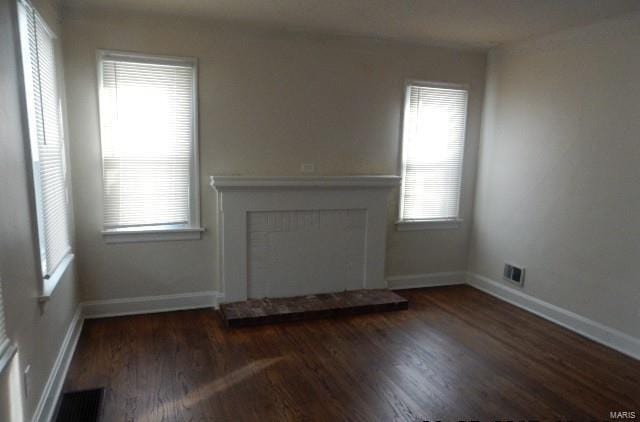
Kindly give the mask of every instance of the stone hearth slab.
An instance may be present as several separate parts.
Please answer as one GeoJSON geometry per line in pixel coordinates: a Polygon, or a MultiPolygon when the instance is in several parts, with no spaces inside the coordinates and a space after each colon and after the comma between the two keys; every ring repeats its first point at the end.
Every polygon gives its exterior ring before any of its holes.
{"type": "Polygon", "coordinates": [[[408,301],[396,293],[386,289],[369,289],[365,290],[358,290],[282,298],[252,299],[245,301],[222,304],[220,308],[223,320],[228,327],[236,327],[285,322],[290,321],[335,317],[347,315],[408,309],[408,301]]]}

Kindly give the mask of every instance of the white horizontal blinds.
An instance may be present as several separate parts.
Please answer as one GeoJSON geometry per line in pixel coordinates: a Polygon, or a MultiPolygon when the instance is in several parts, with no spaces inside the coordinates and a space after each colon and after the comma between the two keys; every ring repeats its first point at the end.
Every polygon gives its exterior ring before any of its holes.
{"type": "Polygon", "coordinates": [[[458,217],[465,134],[468,90],[444,87],[411,85],[407,89],[407,99],[403,138],[403,185],[401,209],[401,219],[406,220],[439,220],[454,219],[458,217]]]}
{"type": "Polygon", "coordinates": [[[190,204],[194,135],[194,63],[182,62],[104,56],[102,60],[101,113],[104,191],[104,224],[106,228],[161,225],[190,224],[190,204]]]}
{"type": "Polygon", "coordinates": [[[42,265],[46,277],[52,274],[65,256],[70,252],[70,207],[67,188],[67,180],[61,107],[56,70],[55,50],[53,37],[35,10],[28,3],[21,3],[21,31],[23,38],[23,59],[29,106],[30,133],[38,218],[42,265]]]}

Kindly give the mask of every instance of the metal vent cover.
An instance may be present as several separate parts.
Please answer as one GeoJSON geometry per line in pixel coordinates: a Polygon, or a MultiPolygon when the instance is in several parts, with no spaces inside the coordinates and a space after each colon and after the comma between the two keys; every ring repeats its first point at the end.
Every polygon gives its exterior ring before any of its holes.
{"type": "Polygon", "coordinates": [[[503,278],[506,280],[516,284],[522,286],[524,282],[525,268],[521,267],[509,263],[505,263],[504,265],[503,278]]]}

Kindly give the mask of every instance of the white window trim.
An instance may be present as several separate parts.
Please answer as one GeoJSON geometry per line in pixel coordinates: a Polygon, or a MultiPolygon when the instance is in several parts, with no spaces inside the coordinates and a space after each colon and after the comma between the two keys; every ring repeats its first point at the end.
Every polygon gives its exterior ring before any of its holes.
{"type": "MultiPolygon", "coordinates": [[[[192,65],[193,73],[193,102],[194,106],[193,121],[193,161],[191,183],[190,214],[190,223],[186,225],[140,226],[121,228],[113,228],[105,227],[101,232],[106,243],[124,243],[158,241],[185,240],[201,240],[201,234],[206,230],[201,226],[200,207],[199,157],[198,88],[198,60],[194,57],[184,57],[157,55],[111,50],[98,50],[96,57],[98,80],[97,88],[98,92],[99,122],[101,161],[101,174],[104,174],[104,157],[102,145],[102,131],[100,102],[102,97],[103,75],[102,61],[107,58],[118,58],[133,59],[140,62],[163,63],[188,63],[192,65]]],[[[104,188],[104,176],[102,176],[103,190],[104,188]]],[[[101,198],[104,202],[104,194],[101,198]]]]}
{"type": "MultiPolygon", "coordinates": [[[[27,157],[27,169],[29,184],[29,193],[31,197],[31,214],[35,217],[32,222],[34,245],[34,254],[39,264],[36,269],[39,280],[39,293],[38,300],[42,302],[49,301],[60,281],[65,275],[74,258],[73,249],[73,203],[70,172],[67,166],[66,179],[66,187],[70,205],[69,212],[69,217],[71,244],[71,248],[50,276],[46,278],[42,266],[45,244],[41,229],[44,224],[42,218],[42,204],[39,187],[39,174],[36,174],[33,164],[33,156],[32,123],[29,99],[25,77],[23,50],[23,34],[19,31],[18,38],[20,45],[18,49],[19,58],[18,63],[18,68],[20,76],[19,81],[21,94],[21,112],[26,138],[28,142],[25,148],[27,157]]],[[[68,143],[66,128],[66,108],[64,79],[59,72],[57,82],[59,99],[62,103],[62,120],[60,128],[63,137],[65,160],[70,163],[68,143]]],[[[59,39],[56,35],[41,15],[40,21],[46,31],[55,40],[59,39]]],[[[57,44],[54,42],[54,52],[56,59],[60,57],[57,44]]],[[[36,8],[27,0],[19,0],[35,10],[39,14],[36,8]]],[[[60,70],[60,63],[56,60],[55,66],[60,70]]],[[[5,358],[4,354],[0,356],[0,360],[5,358]]]]}
{"type": "Polygon", "coordinates": [[[401,183],[399,191],[398,218],[395,223],[396,231],[406,231],[429,230],[458,229],[464,220],[461,217],[462,200],[463,198],[462,194],[464,181],[462,177],[464,170],[464,155],[466,148],[466,139],[468,111],[468,103],[465,115],[465,143],[462,155],[462,165],[460,169],[461,175],[461,185],[459,195],[459,200],[458,213],[457,217],[449,219],[426,219],[416,220],[402,219],[404,198],[405,166],[404,129],[407,117],[406,113],[410,99],[408,94],[410,86],[420,86],[438,88],[463,89],[469,91],[469,84],[428,81],[412,79],[406,79],[404,86],[404,98],[402,116],[402,124],[400,130],[400,147],[399,162],[401,178],[401,183]]]}
{"type": "Polygon", "coordinates": [[[48,300],[52,296],[55,289],[61,280],[65,275],[68,269],[72,263],[75,257],[74,253],[68,253],[62,260],[53,272],[48,278],[43,278],[43,284],[41,294],[38,300],[44,301],[48,300]]]}
{"type": "MultiPolygon", "coordinates": [[[[4,320],[4,332],[5,336],[4,340],[0,341],[0,375],[3,373],[8,364],[11,360],[17,350],[17,346],[10,339],[8,333],[7,326],[7,322],[4,314],[0,314],[0,318],[0,319],[4,320]]],[[[4,312],[4,305],[6,297],[2,297],[4,296],[1,292],[0,294],[0,313],[4,312]]],[[[4,283],[0,275],[0,284],[4,283]]],[[[1,285],[0,287],[0,291],[2,291],[1,285]]]]}
{"type": "Polygon", "coordinates": [[[182,240],[197,240],[201,238],[201,234],[206,230],[201,227],[167,225],[163,226],[157,226],[152,229],[141,229],[138,227],[123,229],[102,230],[103,237],[106,243],[120,243],[143,242],[161,241],[182,240]]]}
{"type": "Polygon", "coordinates": [[[5,343],[0,345],[0,374],[2,374],[8,365],[15,354],[17,350],[17,346],[8,339],[7,339],[5,343]]]}
{"type": "Polygon", "coordinates": [[[399,220],[395,222],[397,232],[398,231],[432,230],[457,229],[460,227],[464,220],[460,218],[456,218],[452,219],[442,219],[438,220],[434,219],[430,220],[399,220]]]}

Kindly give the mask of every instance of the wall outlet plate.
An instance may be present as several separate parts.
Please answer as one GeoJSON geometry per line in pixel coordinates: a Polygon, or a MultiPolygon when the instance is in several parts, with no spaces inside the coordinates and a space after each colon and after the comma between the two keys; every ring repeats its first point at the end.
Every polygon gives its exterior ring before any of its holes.
{"type": "Polygon", "coordinates": [[[315,167],[314,163],[301,163],[300,170],[301,172],[306,174],[315,172],[315,167]]]}
{"type": "Polygon", "coordinates": [[[23,375],[23,385],[25,398],[28,398],[30,394],[31,387],[30,382],[30,365],[27,365],[24,370],[23,375]]]}

